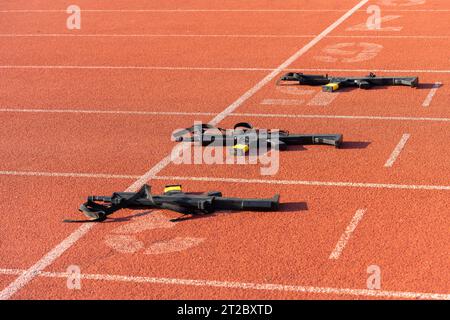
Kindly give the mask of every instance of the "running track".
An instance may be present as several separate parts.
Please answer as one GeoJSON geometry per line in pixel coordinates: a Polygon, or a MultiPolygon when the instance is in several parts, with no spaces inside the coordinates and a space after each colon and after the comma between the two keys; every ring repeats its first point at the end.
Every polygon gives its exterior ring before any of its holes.
{"type": "Polygon", "coordinates": [[[403,299],[450,299],[449,248],[450,167],[448,137],[450,123],[449,100],[450,58],[446,49],[450,44],[450,6],[436,0],[360,1],[285,1],[277,3],[262,0],[245,3],[241,1],[127,1],[127,5],[78,0],[82,13],[82,30],[67,30],[65,9],[73,2],[44,0],[31,2],[22,0],[0,5],[0,120],[0,181],[2,222],[0,226],[0,298],[5,299],[328,299],[398,298],[403,299]],[[318,145],[281,153],[280,171],[274,176],[261,176],[261,165],[175,165],[167,159],[174,145],[168,138],[174,129],[190,126],[196,121],[211,122],[226,128],[239,121],[249,121],[258,127],[279,128],[295,132],[343,132],[346,143],[340,151],[318,145]],[[182,183],[186,191],[221,190],[226,196],[269,197],[278,192],[284,205],[281,212],[222,214],[175,223],[168,221],[178,215],[171,212],[120,212],[116,218],[101,224],[62,224],[64,218],[78,216],[77,207],[89,195],[137,188],[147,182],[159,193],[165,184],[182,183]],[[316,73],[348,74],[419,75],[421,86],[417,89],[395,87],[366,91],[353,90],[325,96],[317,88],[275,87],[275,80],[287,69],[316,73]],[[383,16],[389,16],[380,31],[363,30],[368,5],[379,5],[383,16]],[[381,271],[381,289],[367,289],[368,266],[377,265],[381,271]],[[81,290],[67,288],[68,267],[75,265],[81,269],[81,290]]]}

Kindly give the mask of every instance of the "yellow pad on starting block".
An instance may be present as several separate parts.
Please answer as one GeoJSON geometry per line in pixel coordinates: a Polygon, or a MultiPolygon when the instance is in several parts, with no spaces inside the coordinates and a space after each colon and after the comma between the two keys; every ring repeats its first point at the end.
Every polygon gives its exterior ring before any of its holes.
{"type": "Polygon", "coordinates": [[[182,190],[182,189],[181,185],[169,185],[164,188],[164,193],[172,192],[173,191],[177,191],[181,192],[182,190]]]}
{"type": "Polygon", "coordinates": [[[330,83],[322,86],[322,91],[327,92],[333,92],[339,89],[339,84],[337,83],[330,83]]]}
{"type": "Polygon", "coordinates": [[[245,154],[249,151],[249,146],[244,144],[237,144],[233,146],[234,152],[238,153],[245,154]]]}

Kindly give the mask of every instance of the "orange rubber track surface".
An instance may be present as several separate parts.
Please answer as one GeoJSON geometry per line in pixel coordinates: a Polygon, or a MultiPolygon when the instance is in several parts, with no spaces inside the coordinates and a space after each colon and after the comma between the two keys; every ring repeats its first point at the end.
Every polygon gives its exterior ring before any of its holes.
{"type": "Polygon", "coordinates": [[[369,1],[343,19],[360,1],[228,1],[129,1],[118,4],[81,0],[81,30],[68,30],[66,25],[68,1],[17,1],[0,4],[0,197],[0,299],[450,299],[449,209],[450,205],[449,88],[450,5],[436,0],[369,1]],[[297,146],[281,152],[275,175],[261,174],[269,164],[176,164],[165,160],[176,144],[169,138],[175,129],[189,127],[196,121],[209,122],[219,113],[220,127],[227,128],[245,120],[260,128],[279,128],[294,133],[343,133],[344,143],[341,149],[325,146],[297,146]],[[184,191],[200,192],[218,190],[229,197],[270,197],[280,193],[282,205],[279,212],[220,212],[209,216],[171,221],[178,213],[158,210],[119,212],[102,224],[62,224],[63,218],[83,218],[77,209],[88,195],[106,195],[148,183],[157,194],[168,184],[182,183],[184,191]],[[277,78],[288,69],[314,74],[353,75],[420,76],[419,88],[386,87],[367,90],[347,89],[326,95],[318,87],[275,86],[277,78]],[[382,18],[382,30],[364,29],[369,5],[379,5],[382,18]],[[380,267],[381,288],[368,288],[369,266],[380,267]],[[81,289],[68,288],[71,265],[81,270],[81,289]],[[289,66],[277,67],[302,50],[289,66]],[[275,70],[279,73],[265,83],[259,82],[275,70]]]}

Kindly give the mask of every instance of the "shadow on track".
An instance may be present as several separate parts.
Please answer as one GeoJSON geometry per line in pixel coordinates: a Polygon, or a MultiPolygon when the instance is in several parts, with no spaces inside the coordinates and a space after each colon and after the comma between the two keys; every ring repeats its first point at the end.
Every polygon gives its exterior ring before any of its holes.
{"type": "Polygon", "coordinates": [[[344,141],[339,148],[340,149],[362,149],[367,148],[370,144],[372,142],[364,141],[344,141]]]}
{"type": "MultiPolygon", "coordinates": [[[[269,212],[269,214],[272,214],[276,215],[285,212],[290,212],[307,211],[308,207],[306,202],[289,202],[287,203],[281,203],[278,211],[274,212],[269,212]]],[[[175,222],[180,222],[198,219],[209,218],[217,216],[219,214],[246,214],[239,211],[218,211],[217,213],[201,215],[184,216],[177,218],[169,220],[175,222]]],[[[253,212],[252,214],[257,214],[257,212],[253,212]]],[[[261,213],[268,213],[263,211],[261,213]]]]}

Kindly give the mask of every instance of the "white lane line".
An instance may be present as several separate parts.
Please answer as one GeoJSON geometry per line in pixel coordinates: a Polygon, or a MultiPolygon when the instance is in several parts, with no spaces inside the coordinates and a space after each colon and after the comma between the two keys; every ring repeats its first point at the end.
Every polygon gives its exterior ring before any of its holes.
{"type": "MultiPolygon", "coordinates": [[[[330,181],[289,180],[261,179],[247,179],[233,178],[211,177],[168,176],[155,176],[150,179],[157,180],[170,180],[174,181],[178,180],[185,181],[202,181],[206,182],[211,181],[215,182],[236,183],[255,183],[281,185],[298,185],[315,186],[344,187],[367,188],[396,189],[427,190],[450,190],[450,186],[438,185],[419,185],[397,184],[375,183],[348,182],[330,181]]],[[[98,173],[81,173],[59,172],[19,171],[0,171],[0,175],[11,176],[29,176],[52,177],[83,178],[114,179],[136,179],[141,177],[137,175],[121,175],[98,173]]],[[[134,190],[141,186],[135,186],[134,190]]],[[[162,170],[160,166],[158,169],[162,170]]]]}
{"type": "Polygon", "coordinates": [[[355,120],[371,120],[394,121],[420,121],[443,122],[449,122],[450,118],[444,118],[422,117],[408,117],[386,116],[357,116],[335,115],[325,115],[303,114],[265,114],[243,113],[234,113],[229,116],[242,117],[257,117],[280,118],[302,118],[325,119],[332,119],[355,120]]]}
{"type": "Polygon", "coordinates": [[[450,38],[450,35],[374,35],[369,34],[365,35],[338,35],[330,36],[330,38],[373,38],[378,39],[376,38],[383,39],[446,39],[450,38]]]}
{"type": "Polygon", "coordinates": [[[0,108],[0,112],[17,113],[63,113],[86,114],[101,114],[124,115],[153,116],[165,116],[169,115],[178,116],[213,116],[217,113],[209,112],[179,112],[175,111],[171,112],[161,111],[144,111],[122,110],[104,110],[82,109],[41,109],[27,108],[23,109],[19,108],[0,108]]]}
{"type": "Polygon", "coordinates": [[[404,148],[406,144],[406,143],[410,137],[410,134],[403,134],[398,144],[393,151],[389,158],[386,162],[384,166],[385,167],[392,167],[394,163],[404,148]]]}
{"type": "Polygon", "coordinates": [[[286,35],[266,34],[200,34],[79,34],[59,33],[61,34],[53,33],[47,33],[49,34],[40,33],[36,34],[30,33],[26,34],[0,34],[0,37],[76,37],[126,37],[134,38],[143,37],[175,37],[200,38],[204,37],[211,38],[313,38],[318,35],[292,35],[284,34],[286,35]]]}
{"type": "Polygon", "coordinates": [[[182,71],[272,71],[277,69],[269,68],[236,68],[232,67],[228,68],[222,67],[186,67],[182,66],[178,67],[150,66],[128,66],[94,65],[27,65],[0,65],[0,69],[53,69],[62,70],[69,69],[86,70],[153,70],[182,71]]]}
{"type": "MultiPolygon", "coordinates": [[[[369,1],[363,0],[347,12],[312,40],[284,62],[277,68],[246,92],[239,98],[220,113],[215,116],[209,123],[214,126],[237,109],[242,104],[260,90],[266,84],[278,75],[282,70],[287,68],[292,63],[312,48],[317,43],[341,24],[357,10],[369,1]]],[[[93,224],[86,224],[81,226],[72,234],[44,256],[19,277],[0,292],[0,300],[8,299],[28,283],[35,278],[37,273],[43,270],[50,265],[61,255],[75,243],[95,225],[93,224]]],[[[172,161],[170,153],[157,164],[133,183],[126,191],[134,191],[156,175],[172,161]]],[[[186,145],[181,148],[187,148],[190,146],[186,145]]]]}
{"type": "Polygon", "coordinates": [[[213,182],[236,183],[247,183],[252,184],[257,183],[279,185],[294,185],[317,186],[342,187],[367,188],[394,189],[426,190],[450,190],[450,186],[442,185],[413,185],[399,184],[377,183],[346,182],[331,181],[319,181],[297,180],[254,179],[229,178],[219,177],[199,177],[177,176],[157,176],[152,179],[159,180],[167,180],[196,181],[213,182]]]}
{"type": "MultiPolygon", "coordinates": [[[[237,289],[250,290],[281,291],[288,292],[343,295],[393,298],[450,300],[450,294],[444,293],[430,293],[401,291],[358,289],[346,288],[324,287],[279,284],[259,283],[252,283],[191,279],[167,278],[140,276],[110,275],[112,274],[87,274],[81,273],[80,278],[86,280],[119,282],[143,284],[157,284],[187,286],[233,288],[237,289]]],[[[61,272],[45,272],[41,271],[36,274],[40,277],[53,278],[62,278],[66,279],[71,276],[69,273],[61,272]]],[[[0,269],[0,274],[11,275],[22,275],[26,270],[14,269],[0,269]]]]}
{"type": "MultiPolygon", "coordinates": [[[[312,38],[316,36],[312,34],[308,35],[284,34],[276,35],[278,34],[143,34],[107,34],[103,33],[93,34],[81,34],[59,33],[25,33],[21,34],[5,33],[0,35],[0,37],[8,37],[12,38],[17,37],[34,37],[38,38],[53,37],[84,37],[88,38],[103,37],[135,38],[146,37],[152,38],[153,37],[173,37],[200,38],[204,37],[209,38],[312,38]]],[[[395,39],[446,39],[450,38],[450,35],[369,35],[329,35],[328,38],[372,38],[395,39]]]]}
{"type": "MultiPolygon", "coordinates": [[[[320,12],[345,12],[345,9],[83,9],[84,12],[105,13],[111,12],[112,13],[116,12],[123,13],[132,13],[139,12],[143,13],[148,12],[174,13],[185,12],[270,12],[320,12]]],[[[0,13],[50,13],[55,12],[57,13],[62,12],[66,13],[66,10],[54,9],[11,9],[7,10],[0,10],[0,13]]],[[[450,9],[383,9],[384,12],[450,12],[450,9]]],[[[359,9],[355,11],[366,11],[359,9]]]]}
{"type": "MultiPolygon", "coordinates": [[[[213,116],[216,114],[212,112],[185,112],[147,111],[119,110],[71,109],[47,109],[25,108],[23,109],[18,107],[16,108],[0,108],[0,112],[11,113],[63,113],[86,114],[100,114],[123,115],[165,116],[170,115],[177,116],[213,116]]],[[[357,120],[371,120],[394,121],[414,121],[437,122],[450,122],[450,118],[418,117],[386,116],[357,116],[335,115],[293,114],[278,114],[246,113],[233,113],[228,116],[235,117],[251,117],[274,118],[297,118],[330,119],[357,120]]]]}
{"type": "Polygon", "coordinates": [[[56,177],[79,178],[85,178],[108,179],[136,179],[140,177],[139,175],[122,175],[114,174],[94,173],[58,172],[50,172],[28,171],[11,171],[1,170],[0,175],[11,176],[31,176],[52,177],[56,177]]]}
{"type": "Polygon", "coordinates": [[[308,71],[331,72],[374,72],[397,73],[450,73],[450,70],[425,69],[412,69],[408,70],[404,69],[353,69],[337,68],[333,69],[313,68],[307,68],[303,69],[297,68],[296,70],[304,71],[308,71]]]}
{"type": "Polygon", "coordinates": [[[435,83],[431,89],[429,93],[421,106],[426,107],[430,106],[432,100],[438,89],[439,88],[441,87],[442,83],[440,82],[435,82],[435,83]]]}
{"type": "Polygon", "coordinates": [[[329,257],[329,259],[338,259],[348,242],[352,234],[363,217],[366,211],[366,209],[358,209],[355,214],[338,241],[334,249],[331,253],[329,257]]]}
{"type": "Polygon", "coordinates": [[[298,99],[265,99],[259,104],[264,105],[280,105],[284,106],[295,105],[302,105],[304,102],[304,100],[298,99]]]}
{"type": "MultiPolygon", "coordinates": [[[[342,9],[83,9],[83,12],[106,13],[112,13],[116,12],[121,13],[139,13],[152,12],[159,13],[157,12],[168,13],[191,12],[344,12],[348,10],[342,9]]],[[[0,13],[41,13],[62,12],[66,12],[65,10],[53,9],[12,9],[8,10],[0,10],[0,13]]]]}
{"type": "MultiPolygon", "coordinates": [[[[206,67],[184,66],[123,66],[99,65],[0,65],[0,69],[50,69],[63,70],[68,69],[91,70],[147,70],[170,71],[229,71],[250,72],[269,71],[278,70],[273,68],[247,67],[206,67]]],[[[312,68],[285,68],[282,70],[289,71],[316,72],[347,72],[351,73],[356,72],[372,72],[395,73],[450,73],[450,70],[440,69],[442,70],[434,69],[413,69],[409,70],[401,69],[334,69],[312,68]]]]}

